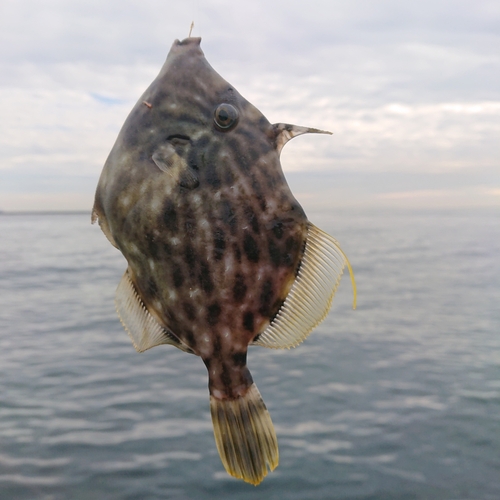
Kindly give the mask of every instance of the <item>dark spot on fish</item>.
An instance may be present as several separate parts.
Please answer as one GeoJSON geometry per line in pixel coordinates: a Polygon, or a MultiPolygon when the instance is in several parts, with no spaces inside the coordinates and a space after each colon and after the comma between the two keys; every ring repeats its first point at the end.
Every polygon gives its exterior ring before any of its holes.
{"type": "Polygon", "coordinates": [[[258,234],[260,230],[258,220],[252,207],[250,206],[245,206],[244,211],[245,216],[247,220],[251,226],[253,231],[258,234]]]}
{"type": "Polygon", "coordinates": [[[297,240],[291,236],[286,239],[285,245],[285,251],[283,255],[283,264],[287,266],[293,265],[295,260],[295,256],[299,246],[297,240]]]}
{"type": "Polygon", "coordinates": [[[241,263],[241,257],[242,257],[240,248],[239,247],[235,242],[233,245],[233,252],[238,263],[241,263]]]}
{"type": "Polygon", "coordinates": [[[178,225],[177,212],[174,204],[171,200],[167,200],[164,205],[163,210],[163,222],[167,229],[174,233],[178,232],[178,225]]]}
{"type": "Polygon", "coordinates": [[[172,254],[172,249],[169,243],[164,242],[163,245],[163,249],[164,253],[168,256],[171,256],[172,254]]]}
{"type": "MultiPolygon", "coordinates": [[[[191,302],[183,302],[182,306],[189,320],[194,320],[196,317],[196,311],[194,307],[191,302]]],[[[193,335],[192,333],[191,331],[191,335],[193,335]]]]}
{"type": "Polygon", "coordinates": [[[148,251],[149,255],[154,259],[158,256],[158,245],[156,241],[155,242],[155,237],[150,233],[146,233],[145,238],[147,243],[148,251]]]}
{"type": "Polygon", "coordinates": [[[211,160],[204,167],[204,172],[205,180],[208,184],[214,188],[218,188],[221,186],[221,182],[217,172],[215,161],[211,160]]]}
{"type": "Polygon", "coordinates": [[[297,249],[299,245],[295,237],[290,236],[286,239],[285,246],[286,250],[288,251],[292,251],[297,249]]]}
{"type": "Polygon", "coordinates": [[[221,163],[221,171],[223,176],[223,180],[226,185],[233,185],[235,182],[235,178],[231,166],[227,160],[221,163]]]}
{"type": "Polygon", "coordinates": [[[181,268],[177,265],[173,264],[173,281],[175,288],[179,288],[183,285],[184,281],[184,277],[181,268]]]}
{"type": "Polygon", "coordinates": [[[187,236],[192,237],[194,237],[196,233],[196,226],[195,221],[191,220],[187,220],[185,223],[185,229],[187,236]]]}
{"type": "Polygon", "coordinates": [[[218,322],[221,311],[221,307],[216,303],[210,305],[207,309],[207,321],[210,326],[214,326],[218,322]]]}
{"type": "Polygon", "coordinates": [[[216,229],[214,232],[214,259],[218,261],[221,260],[224,254],[226,246],[225,235],[222,229],[216,229]]]}
{"type": "Polygon", "coordinates": [[[209,265],[205,262],[200,262],[200,272],[198,278],[201,286],[204,291],[209,295],[214,289],[214,287],[210,273],[209,265]]]}
{"type": "Polygon", "coordinates": [[[207,159],[212,158],[219,158],[219,153],[221,145],[219,141],[210,141],[209,136],[203,136],[204,140],[206,137],[206,143],[201,145],[196,143],[196,149],[202,153],[206,164],[207,159]]]}
{"type": "Polygon", "coordinates": [[[130,211],[132,222],[132,227],[137,227],[140,223],[141,218],[141,214],[139,210],[132,210],[130,211]]]}
{"type": "Polygon", "coordinates": [[[213,340],[213,357],[217,359],[220,359],[222,352],[220,339],[218,335],[214,335],[213,340]]]}
{"type": "Polygon", "coordinates": [[[195,251],[191,244],[187,242],[184,253],[185,257],[185,260],[189,267],[192,268],[195,266],[196,260],[196,256],[195,251]]]}
{"type": "Polygon", "coordinates": [[[273,298],[273,285],[271,280],[266,280],[263,285],[260,296],[260,304],[259,313],[263,316],[270,316],[272,307],[271,301],[273,298]]]}
{"type": "Polygon", "coordinates": [[[233,392],[232,390],[232,386],[233,386],[231,378],[230,373],[226,364],[224,363],[222,366],[221,377],[221,381],[224,386],[227,390],[227,392],[231,394],[231,396],[233,392]]]}
{"type": "Polygon", "coordinates": [[[250,160],[255,164],[260,157],[262,153],[256,148],[250,148],[248,154],[249,152],[250,160]]]}
{"type": "Polygon", "coordinates": [[[281,239],[283,235],[284,231],[283,224],[281,221],[276,221],[273,225],[272,230],[277,239],[281,239]]]}
{"type": "Polygon", "coordinates": [[[252,332],[254,329],[254,315],[253,313],[248,311],[244,314],[243,319],[243,326],[245,330],[252,332]]]}
{"type": "Polygon", "coordinates": [[[196,234],[197,220],[192,211],[193,210],[188,210],[185,217],[184,228],[187,236],[191,238],[194,238],[196,234]]]}
{"type": "Polygon", "coordinates": [[[242,302],[246,295],[247,291],[247,286],[245,283],[245,279],[243,275],[238,273],[235,277],[235,282],[233,286],[233,297],[234,301],[238,304],[242,302]]]}
{"type": "MultiPolygon", "coordinates": [[[[184,335],[190,348],[194,348],[196,345],[196,341],[195,337],[193,333],[190,329],[186,329],[184,332],[184,335]]],[[[192,352],[194,352],[190,350],[192,349],[189,350],[192,352]]]]}
{"type": "Polygon", "coordinates": [[[223,200],[221,204],[221,219],[223,223],[227,224],[230,228],[232,234],[234,234],[237,228],[237,218],[233,207],[231,203],[227,200],[223,200]]]}
{"type": "MultiPolygon", "coordinates": [[[[247,128],[241,127],[237,129],[237,131],[240,141],[245,144],[251,145],[255,145],[257,139],[256,134],[247,128]]],[[[262,155],[260,148],[255,147],[246,147],[245,152],[249,158],[252,163],[255,163],[258,158],[262,155]]]]}
{"type": "Polygon", "coordinates": [[[253,178],[252,183],[252,188],[254,192],[256,198],[262,211],[265,211],[267,204],[265,198],[265,197],[260,184],[256,178],[253,178]]]}
{"type": "Polygon", "coordinates": [[[279,249],[273,239],[270,239],[268,243],[268,248],[271,259],[272,262],[275,267],[279,267],[281,263],[281,254],[279,249]]]}
{"type": "Polygon", "coordinates": [[[196,148],[190,148],[188,153],[187,162],[190,168],[194,170],[196,174],[197,173],[199,169],[198,164],[198,159],[197,152],[196,148]]]}
{"type": "Polygon", "coordinates": [[[246,363],[247,358],[247,354],[248,353],[244,352],[233,353],[232,357],[234,365],[240,367],[245,365],[246,363]]]}
{"type": "Polygon", "coordinates": [[[216,189],[222,184],[219,176],[220,169],[218,168],[219,164],[219,155],[220,145],[216,140],[209,144],[207,140],[207,146],[197,146],[198,151],[203,151],[203,173],[205,182],[216,189]]]}
{"type": "Polygon", "coordinates": [[[238,160],[237,165],[246,175],[250,171],[251,167],[251,163],[246,155],[247,147],[242,147],[241,142],[237,140],[234,136],[230,137],[227,137],[228,146],[231,150],[235,152],[235,155],[238,160]]]}
{"type": "Polygon", "coordinates": [[[245,254],[250,261],[256,263],[259,261],[260,254],[258,246],[255,240],[251,235],[247,233],[244,238],[243,246],[245,254]]]}

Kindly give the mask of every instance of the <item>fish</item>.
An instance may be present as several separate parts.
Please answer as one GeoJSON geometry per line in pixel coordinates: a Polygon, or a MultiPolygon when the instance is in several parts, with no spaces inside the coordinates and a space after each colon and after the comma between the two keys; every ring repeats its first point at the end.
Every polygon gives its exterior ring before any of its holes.
{"type": "Polygon", "coordinates": [[[276,433],[269,413],[246,364],[249,345],[280,349],[298,346],[327,315],[345,267],[349,268],[356,302],[355,280],[350,263],[336,240],[310,222],[289,188],[280,164],[280,154],[285,144],[294,137],[309,133],[330,133],[317,129],[281,123],[273,124],[212,68],[201,49],[201,38],[192,37],[175,41],[159,74],[142,95],[126,119],[104,165],[96,190],[92,215],[111,244],[123,254],[128,265],[116,291],[115,303],[119,318],[138,353],[165,343],[201,358],[207,368],[210,405],[215,441],[223,465],[229,474],[257,486],[278,464],[279,454],[276,433]]]}

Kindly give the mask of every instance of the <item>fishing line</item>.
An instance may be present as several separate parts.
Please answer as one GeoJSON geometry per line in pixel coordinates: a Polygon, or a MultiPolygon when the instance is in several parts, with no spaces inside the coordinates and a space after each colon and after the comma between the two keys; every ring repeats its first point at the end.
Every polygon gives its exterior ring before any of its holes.
{"type": "Polygon", "coordinates": [[[199,12],[199,0],[192,0],[191,4],[191,8],[192,14],[191,19],[192,19],[189,31],[189,33],[188,37],[192,37],[193,35],[192,33],[195,26],[195,22],[196,20],[196,25],[199,25],[199,21],[200,17],[199,12]]]}

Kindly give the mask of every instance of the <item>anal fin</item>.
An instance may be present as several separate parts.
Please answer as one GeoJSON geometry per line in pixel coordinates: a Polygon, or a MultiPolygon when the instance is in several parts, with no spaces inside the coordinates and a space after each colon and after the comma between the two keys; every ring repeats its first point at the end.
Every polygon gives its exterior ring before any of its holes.
{"type": "Polygon", "coordinates": [[[257,338],[253,344],[271,348],[288,348],[295,347],[305,340],[315,327],[324,320],[330,309],[332,301],[338,287],[344,268],[348,267],[353,287],[353,308],[356,308],[356,288],[353,271],[346,256],[335,239],[309,222],[305,249],[298,274],[282,306],[277,315],[271,323],[257,338]]]}
{"type": "Polygon", "coordinates": [[[191,349],[181,342],[170,332],[159,324],[149,312],[140,297],[131,279],[127,268],[120,282],[116,291],[115,302],[117,312],[123,326],[131,339],[135,349],[139,352],[143,352],[158,345],[165,344],[170,344],[186,352],[193,353],[191,349]]]}

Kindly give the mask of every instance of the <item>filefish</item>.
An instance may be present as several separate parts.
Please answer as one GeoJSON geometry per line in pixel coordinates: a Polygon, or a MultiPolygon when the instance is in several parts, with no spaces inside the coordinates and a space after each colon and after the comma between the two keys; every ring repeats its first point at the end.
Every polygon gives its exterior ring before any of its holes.
{"type": "Polygon", "coordinates": [[[224,467],[230,475],[256,485],[278,465],[278,444],[271,418],[247,367],[248,345],[287,349],[299,345],[326,316],[345,266],[352,268],[336,240],[309,222],[303,210],[288,188],[279,160],[282,147],[293,137],[307,133],[329,133],[321,130],[280,123],[271,124],[258,109],[246,100],[208,64],[200,47],[201,38],[176,39],[157,78],[142,95],[125,122],[103,168],[96,192],[91,222],[97,221],[108,240],[125,256],[128,266],[118,287],[115,300],[118,316],[139,353],[164,343],[200,357],[207,367],[211,414],[216,444],[224,467]]]}

